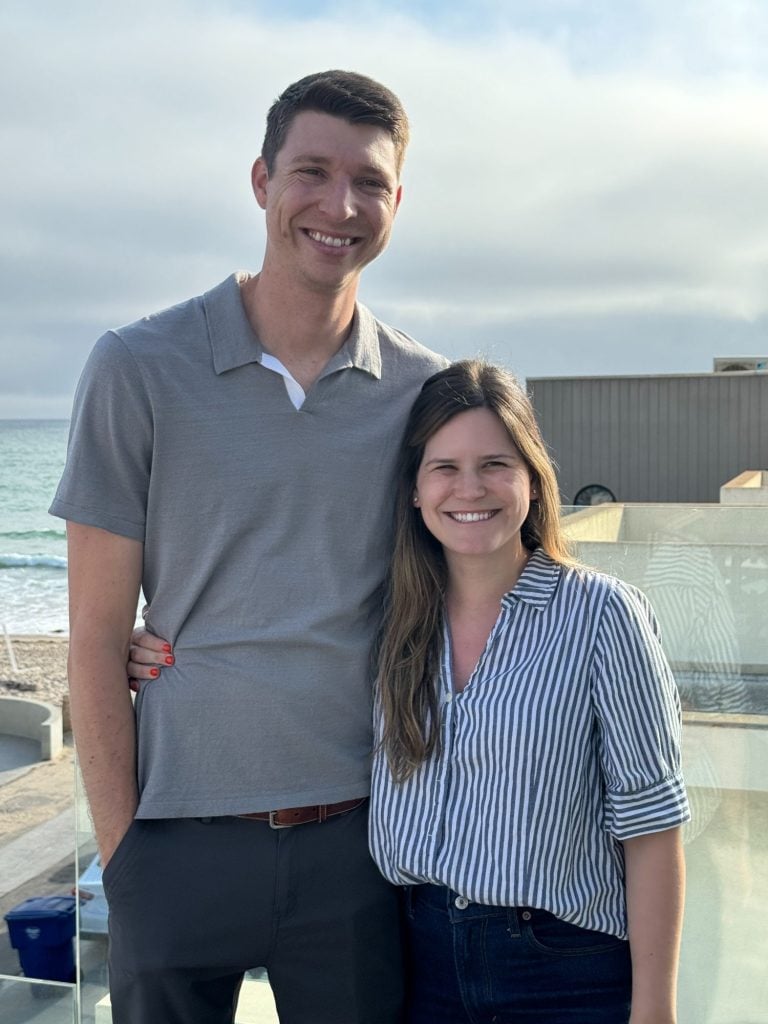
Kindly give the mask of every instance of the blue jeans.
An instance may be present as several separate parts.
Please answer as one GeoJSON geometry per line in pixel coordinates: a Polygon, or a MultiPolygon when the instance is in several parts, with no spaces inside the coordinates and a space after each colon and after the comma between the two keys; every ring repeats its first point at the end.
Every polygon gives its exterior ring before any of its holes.
{"type": "Polygon", "coordinates": [[[440,886],[422,885],[405,889],[408,964],[408,1024],[625,1024],[629,1020],[631,996],[631,966],[628,941],[566,923],[548,912],[533,908],[489,907],[466,901],[450,890],[440,886]]]}

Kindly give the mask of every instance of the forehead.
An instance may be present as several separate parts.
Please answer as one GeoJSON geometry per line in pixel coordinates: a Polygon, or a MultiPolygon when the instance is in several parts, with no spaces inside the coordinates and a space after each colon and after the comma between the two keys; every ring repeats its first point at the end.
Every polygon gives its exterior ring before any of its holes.
{"type": "Polygon", "coordinates": [[[312,158],[324,163],[346,165],[377,170],[397,177],[397,155],[395,145],[390,134],[384,129],[375,125],[351,123],[342,118],[312,110],[299,112],[293,120],[287,132],[283,143],[276,156],[276,163],[281,166],[289,166],[307,158],[312,158]]]}
{"type": "Polygon", "coordinates": [[[492,410],[485,408],[475,408],[461,412],[454,416],[434,433],[428,440],[425,447],[425,457],[436,454],[450,454],[450,449],[461,450],[469,449],[487,454],[491,452],[516,451],[516,446],[501,419],[492,410]]]}

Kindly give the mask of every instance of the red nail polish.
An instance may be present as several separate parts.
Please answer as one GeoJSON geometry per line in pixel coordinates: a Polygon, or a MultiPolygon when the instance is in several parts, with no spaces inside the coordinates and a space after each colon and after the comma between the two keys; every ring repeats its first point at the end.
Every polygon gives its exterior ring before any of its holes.
{"type": "Polygon", "coordinates": [[[169,653],[172,651],[172,646],[168,643],[164,643],[162,647],[162,651],[169,653]]]}
{"type": "Polygon", "coordinates": [[[167,656],[165,659],[165,664],[168,665],[173,665],[175,660],[173,656],[167,656]]]}
{"type": "Polygon", "coordinates": [[[150,675],[154,678],[155,678],[160,675],[160,670],[157,668],[154,668],[150,669],[150,675]]]}

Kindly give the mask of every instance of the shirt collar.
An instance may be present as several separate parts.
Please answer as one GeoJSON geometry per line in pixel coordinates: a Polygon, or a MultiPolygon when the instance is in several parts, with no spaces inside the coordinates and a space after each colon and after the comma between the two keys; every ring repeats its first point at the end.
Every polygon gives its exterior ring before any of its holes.
{"type": "Polygon", "coordinates": [[[550,558],[541,548],[537,548],[532,554],[513,589],[503,596],[502,603],[505,607],[518,600],[541,610],[545,609],[553,597],[562,573],[562,566],[550,558]]]}
{"type": "MultiPolygon", "coordinates": [[[[243,271],[238,271],[202,296],[215,373],[220,374],[253,362],[261,362],[263,347],[248,321],[240,294],[240,285],[252,275],[243,271]]],[[[350,334],[344,345],[331,359],[320,376],[325,376],[342,369],[353,367],[368,373],[377,379],[381,379],[381,356],[377,321],[369,310],[357,303],[350,334]]]]}
{"type": "Polygon", "coordinates": [[[226,280],[203,295],[203,304],[215,372],[221,374],[229,370],[254,362],[261,362],[262,346],[252,329],[246,315],[240,294],[240,284],[249,278],[249,273],[240,271],[229,276],[226,280]]]}
{"type": "Polygon", "coordinates": [[[350,334],[341,350],[330,360],[327,368],[329,372],[346,367],[353,367],[368,373],[376,379],[381,379],[382,363],[377,320],[363,304],[357,303],[350,334]]]}

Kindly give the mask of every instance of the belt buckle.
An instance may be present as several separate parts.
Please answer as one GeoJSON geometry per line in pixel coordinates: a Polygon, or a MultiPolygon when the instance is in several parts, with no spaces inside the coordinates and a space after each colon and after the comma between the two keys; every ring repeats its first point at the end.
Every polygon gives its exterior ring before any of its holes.
{"type": "Polygon", "coordinates": [[[286,824],[282,824],[277,821],[275,816],[280,812],[275,810],[269,812],[269,817],[268,821],[270,829],[278,830],[282,829],[291,828],[292,826],[290,823],[286,824]]]}

